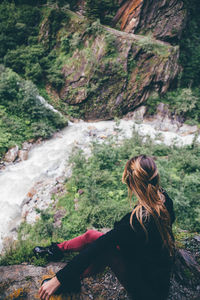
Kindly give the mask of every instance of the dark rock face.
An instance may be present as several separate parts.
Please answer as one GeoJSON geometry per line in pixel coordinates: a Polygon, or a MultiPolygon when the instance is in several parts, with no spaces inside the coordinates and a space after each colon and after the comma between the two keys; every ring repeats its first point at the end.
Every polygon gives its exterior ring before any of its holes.
{"type": "Polygon", "coordinates": [[[72,39],[71,43],[73,43],[73,39],[77,40],[78,35],[82,37],[79,46],[70,52],[63,62],[62,72],[65,79],[65,83],[59,94],[60,98],[65,102],[78,108],[84,119],[110,119],[116,116],[121,116],[134,109],[146,100],[151,93],[156,91],[161,94],[166,92],[172,81],[177,75],[179,70],[178,60],[179,54],[179,48],[164,42],[158,41],[148,36],[139,36],[108,28],[96,23],[91,25],[90,32],[85,28],[84,19],[77,16],[78,30],[75,24],[75,20],[69,24],[69,32],[75,29],[80,31],[71,33],[72,39]]]}
{"type": "Polygon", "coordinates": [[[121,24],[121,30],[138,34],[151,34],[157,39],[173,43],[177,43],[181,36],[182,31],[186,23],[186,10],[185,12],[183,1],[177,0],[163,0],[159,1],[145,0],[128,0],[122,5],[115,17],[113,21],[115,25],[119,21],[121,24]]]}

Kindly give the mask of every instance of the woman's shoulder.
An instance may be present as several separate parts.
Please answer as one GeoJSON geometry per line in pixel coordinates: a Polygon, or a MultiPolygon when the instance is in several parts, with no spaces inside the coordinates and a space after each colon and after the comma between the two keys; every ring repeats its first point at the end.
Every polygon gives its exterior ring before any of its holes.
{"type": "Polygon", "coordinates": [[[121,218],[120,220],[115,222],[114,224],[114,228],[118,227],[118,226],[130,224],[130,222],[131,212],[128,213],[121,218]]]}

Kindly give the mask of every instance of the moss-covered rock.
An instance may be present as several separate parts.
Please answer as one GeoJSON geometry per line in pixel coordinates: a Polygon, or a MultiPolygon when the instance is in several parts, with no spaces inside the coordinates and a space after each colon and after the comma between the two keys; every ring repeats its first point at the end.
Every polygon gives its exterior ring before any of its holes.
{"type": "MultiPolygon", "coordinates": [[[[167,43],[155,40],[152,36],[142,36],[130,34],[103,26],[97,21],[91,24],[83,17],[66,10],[66,21],[56,36],[56,60],[55,65],[59,66],[59,70],[64,78],[64,83],[59,90],[59,97],[67,104],[79,109],[79,115],[86,119],[109,119],[116,116],[120,116],[132,110],[145,101],[152,92],[156,91],[161,94],[166,92],[172,81],[177,75],[179,68],[177,61],[179,54],[179,47],[174,47],[167,43]]],[[[45,23],[43,23],[41,31],[41,40],[45,43],[49,41],[49,31],[44,29],[49,27],[48,23],[50,22],[47,16],[45,23]]]]}

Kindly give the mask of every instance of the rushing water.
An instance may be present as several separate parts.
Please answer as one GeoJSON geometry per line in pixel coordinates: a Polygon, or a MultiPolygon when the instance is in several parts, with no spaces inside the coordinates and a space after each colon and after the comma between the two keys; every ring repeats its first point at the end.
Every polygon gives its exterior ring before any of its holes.
{"type": "Polygon", "coordinates": [[[194,136],[190,135],[182,137],[175,133],[169,132],[162,132],[156,131],[150,124],[134,124],[134,122],[130,120],[127,121],[121,120],[119,127],[123,131],[116,131],[116,125],[114,121],[104,121],[92,123],[81,122],[77,123],[69,123],[69,126],[57,134],[55,137],[36,146],[30,151],[28,160],[15,164],[10,165],[0,173],[0,193],[1,197],[0,222],[0,249],[1,251],[3,237],[7,235],[20,218],[21,206],[22,203],[27,194],[37,181],[41,182],[48,178],[54,182],[58,177],[63,175],[67,165],[67,159],[74,145],[75,145],[83,149],[88,149],[90,142],[95,139],[102,141],[107,137],[118,132],[119,138],[130,137],[131,135],[133,126],[142,135],[148,135],[156,140],[161,138],[164,143],[170,145],[175,139],[178,144],[190,144],[194,136]]]}

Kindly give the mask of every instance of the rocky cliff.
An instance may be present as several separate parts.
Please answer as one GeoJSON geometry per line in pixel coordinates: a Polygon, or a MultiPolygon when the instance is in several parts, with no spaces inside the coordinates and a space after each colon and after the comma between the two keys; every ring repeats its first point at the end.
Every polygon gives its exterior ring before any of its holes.
{"type": "MultiPolygon", "coordinates": [[[[178,63],[179,53],[179,48],[163,41],[157,40],[152,36],[148,35],[135,35],[131,33],[127,33],[103,26],[97,22],[92,23],[88,23],[85,18],[67,10],[68,19],[67,23],[57,36],[57,52],[58,56],[57,61],[61,68],[61,72],[64,79],[64,83],[62,87],[58,92],[60,98],[67,104],[72,106],[79,111],[80,116],[86,119],[108,119],[125,114],[133,110],[146,100],[153,91],[162,94],[166,92],[180,70],[178,63]]],[[[49,20],[48,16],[43,23],[41,29],[41,41],[45,43],[48,36],[49,20]]]]}
{"type": "Polygon", "coordinates": [[[129,0],[127,1],[123,1],[113,21],[114,24],[120,23],[121,29],[126,32],[130,32],[138,34],[151,34],[157,39],[170,42],[171,43],[177,43],[181,36],[182,30],[184,29],[186,18],[186,12],[183,1],[175,0],[168,0],[170,1],[163,0],[159,1],[143,0],[129,0]]]}

